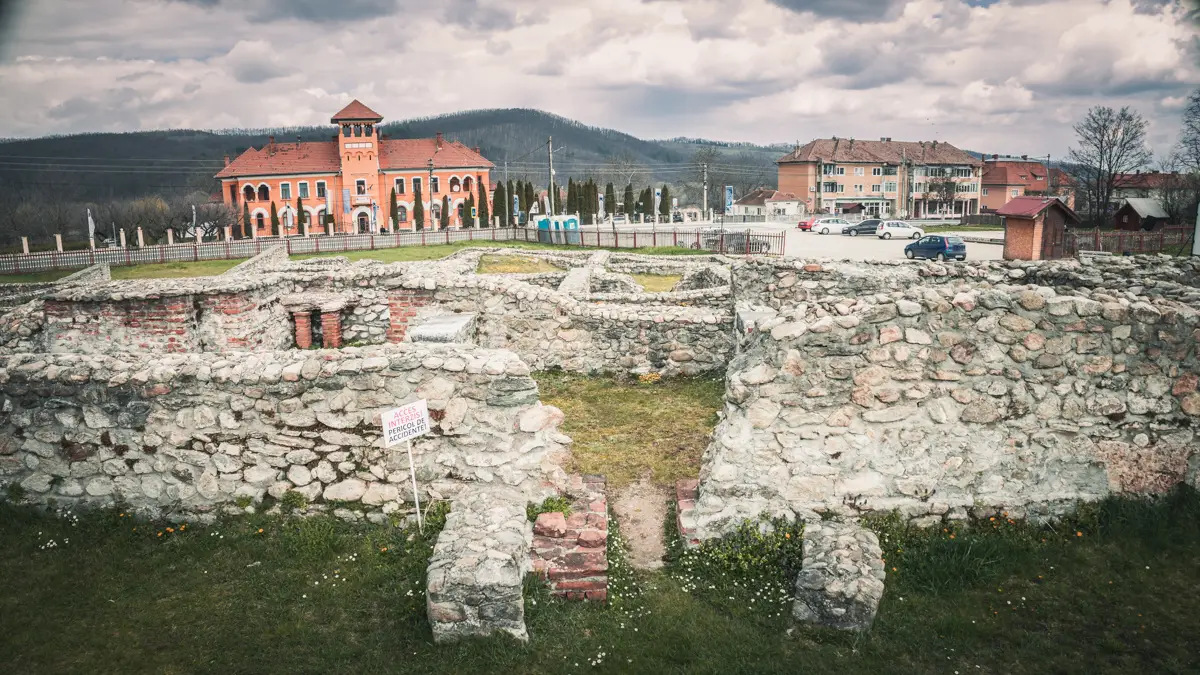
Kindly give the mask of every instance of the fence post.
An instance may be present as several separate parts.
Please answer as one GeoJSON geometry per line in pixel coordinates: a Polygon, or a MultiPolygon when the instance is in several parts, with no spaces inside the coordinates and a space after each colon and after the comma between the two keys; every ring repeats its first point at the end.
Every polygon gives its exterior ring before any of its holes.
{"type": "Polygon", "coordinates": [[[196,242],[193,244],[193,258],[194,262],[199,260],[198,259],[198,248],[199,244],[200,243],[196,242]]]}
{"type": "Polygon", "coordinates": [[[633,233],[633,246],[632,248],[636,249],[637,247],[637,232],[636,229],[633,233]]]}
{"type": "Polygon", "coordinates": [[[172,228],[167,228],[167,235],[168,245],[174,245],[174,237],[172,228]]]}
{"type": "Polygon", "coordinates": [[[25,255],[29,255],[30,251],[28,238],[26,235],[21,237],[23,253],[25,255]]]}
{"type": "Polygon", "coordinates": [[[443,231],[445,234],[445,243],[447,244],[451,243],[450,240],[449,233],[449,229],[444,229],[443,231]]]}
{"type": "Polygon", "coordinates": [[[56,248],[57,252],[62,253],[63,251],[62,238],[61,234],[56,233],[55,235],[56,248]]]}
{"type": "Polygon", "coordinates": [[[1100,233],[1098,227],[1094,232],[1095,241],[1094,246],[1094,250],[1099,251],[1101,250],[1100,233]]]}

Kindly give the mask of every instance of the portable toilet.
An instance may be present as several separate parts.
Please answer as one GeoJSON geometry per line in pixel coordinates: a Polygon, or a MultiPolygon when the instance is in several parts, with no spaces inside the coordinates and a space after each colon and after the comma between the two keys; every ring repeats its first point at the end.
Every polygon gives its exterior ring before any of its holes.
{"type": "Polygon", "coordinates": [[[570,215],[562,216],[539,216],[536,221],[538,232],[538,241],[542,243],[556,244],[577,245],[581,243],[578,217],[570,215]]]}

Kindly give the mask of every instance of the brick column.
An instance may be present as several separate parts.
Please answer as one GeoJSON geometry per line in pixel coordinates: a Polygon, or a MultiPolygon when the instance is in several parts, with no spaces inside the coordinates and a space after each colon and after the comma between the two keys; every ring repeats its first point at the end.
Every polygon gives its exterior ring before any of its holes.
{"type": "Polygon", "coordinates": [[[309,349],[312,345],[311,311],[295,311],[293,315],[295,322],[295,337],[296,347],[300,349],[309,349]]]}
{"type": "Polygon", "coordinates": [[[340,311],[321,312],[321,321],[323,341],[323,346],[328,349],[341,347],[342,343],[341,336],[340,311]]]}
{"type": "Polygon", "coordinates": [[[432,303],[433,297],[433,291],[398,289],[392,291],[389,295],[389,329],[387,335],[387,341],[394,343],[403,342],[407,332],[409,321],[416,316],[419,309],[432,303]]]}

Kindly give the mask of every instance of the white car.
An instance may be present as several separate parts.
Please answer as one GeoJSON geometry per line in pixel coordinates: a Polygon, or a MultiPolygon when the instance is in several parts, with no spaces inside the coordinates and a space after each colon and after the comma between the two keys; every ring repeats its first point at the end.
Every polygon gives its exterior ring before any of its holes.
{"type": "Polygon", "coordinates": [[[841,218],[822,218],[814,222],[810,231],[822,234],[828,234],[832,233],[841,234],[843,230],[851,225],[850,222],[841,218]]]}
{"type": "Polygon", "coordinates": [[[902,238],[911,239],[918,239],[924,235],[924,230],[903,221],[888,220],[880,224],[876,232],[877,236],[882,239],[902,238]]]}

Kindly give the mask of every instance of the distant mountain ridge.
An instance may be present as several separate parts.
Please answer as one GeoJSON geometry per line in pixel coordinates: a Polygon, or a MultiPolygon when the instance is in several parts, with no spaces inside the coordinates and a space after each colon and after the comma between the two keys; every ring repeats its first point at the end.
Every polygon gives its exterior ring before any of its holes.
{"type": "MultiPolygon", "coordinates": [[[[261,148],[273,135],[277,142],[330,140],[335,136],[333,126],[208,130],[185,129],[116,133],[94,133],[0,140],[0,180],[18,194],[54,193],[64,200],[83,201],[136,197],[173,192],[217,192],[212,176],[222,168],[224,156],[234,157],[252,146],[261,148]]],[[[625,178],[642,185],[652,183],[681,181],[698,149],[710,148],[742,166],[753,165],[774,181],[774,162],[783,147],[682,138],[661,141],[641,139],[616,130],[592,126],[539,110],[512,108],[467,111],[384,123],[380,130],[391,138],[428,138],[440,131],[448,138],[479,149],[497,165],[496,177],[501,179],[507,161],[509,178],[548,182],[546,138],[553,137],[555,167],[559,182],[565,185],[568,177],[597,176],[621,166],[625,178]]]]}

